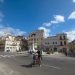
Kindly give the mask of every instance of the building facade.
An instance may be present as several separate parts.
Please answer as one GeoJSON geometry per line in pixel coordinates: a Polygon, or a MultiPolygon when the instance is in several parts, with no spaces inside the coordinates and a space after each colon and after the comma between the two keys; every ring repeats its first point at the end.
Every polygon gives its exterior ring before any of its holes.
{"type": "Polygon", "coordinates": [[[54,51],[52,52],[57,51],[61,51],[61,52],[69,50],[68,49],[67,43],[68,45],[67,35],[64,33],[60,34],[58,34],[55,36],[48,37],[44,39],[43,43],[43,47],[45,51],[49,50],[47,51],[54,51]]]}
{"type": "Polygon", "coordinates": [[[28,49],[28,40],[23,36],[17,36],[15,37],[17,41],[20,41],[21,50],[19,51],[27,51],[28,49]]]}
{"type": "Polygon", "coordinates": [[[16,52],[20,50],[21,49],[20,44],[20,40],[16,40],[15,37],[10,35],[11,36],[7,36],[5,42],[5,52],[16,52]]]}
{"type": "Polygon", "coordinates": [[[75,53],[75,40],[72,41],[68,43],[69,51],[70,52],[74,53],[73,52],[75,53]]]}
{"type": "Polygon", "coordinates": [[[29,49],[34,50],[34,47],[36,49],[41,47],[44,37],[44,31],[42,30],[37,30],[35,31],[30,33],[28,37],[28,41],[29,49]]]}

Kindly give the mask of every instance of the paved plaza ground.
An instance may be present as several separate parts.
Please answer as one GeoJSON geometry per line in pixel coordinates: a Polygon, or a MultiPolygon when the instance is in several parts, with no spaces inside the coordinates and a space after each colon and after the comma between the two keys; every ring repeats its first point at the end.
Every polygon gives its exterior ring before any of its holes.
{"type": "Polygon", "coordinates": [[[32,55],[28,55],[20,54],[21,55],[15,54],[0,54],[0,75],[75,75],[75,58],[69,57],[67,57],[61,54],[56,53],[52,55],[43,55],[42,66],[41,67],[37,66],[32,67],[28,67],[28,65],[32,63],[32,55]]]}

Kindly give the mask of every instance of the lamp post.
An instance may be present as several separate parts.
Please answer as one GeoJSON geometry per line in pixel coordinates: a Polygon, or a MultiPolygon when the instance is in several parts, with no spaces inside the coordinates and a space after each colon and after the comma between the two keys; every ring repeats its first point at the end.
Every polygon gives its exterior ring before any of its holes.
{"type": "Polygon", "coordinates": [[[32,49],[34,51],[35,51],[34,46],[34,39],[33,37],[32,49]]]}
{"type": "Polygon", "coordinates": [[[35,34],[32,34],[33,38],[32,49],[34,51],[35,51],[34,44],[35,46],[34,41],[34,36],[37,34],[33,33],[35,34]]]}

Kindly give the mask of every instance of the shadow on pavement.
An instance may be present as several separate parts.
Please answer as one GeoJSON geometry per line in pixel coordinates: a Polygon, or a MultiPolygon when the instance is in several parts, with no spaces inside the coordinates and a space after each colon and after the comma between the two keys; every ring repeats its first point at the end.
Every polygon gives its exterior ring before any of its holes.
{"type": "Polygon", "coordinates": [[[21,67],[32,68],[33,66],[32,62],[31,64],[25,65],[21,65],[21,67]]]}
{"type": "Polygon", "coordinates": [[[31,63],[27,65],[21,65],[21,67],[23,67],[30,68],[39,66],[39,65],[32,63],[31,63]]]}

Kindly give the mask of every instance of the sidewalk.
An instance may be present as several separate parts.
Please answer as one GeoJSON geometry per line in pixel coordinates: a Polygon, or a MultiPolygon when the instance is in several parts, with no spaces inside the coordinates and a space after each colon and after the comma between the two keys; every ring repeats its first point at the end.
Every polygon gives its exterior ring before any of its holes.
{"type": "Polygon", "coordinates": [[[28,56],[28,52],[26,51],[22,51],[24,52],[2,52],[0,53],[0,57],[4,57],[17,56],[28,56]]]}
{"type": "Polygon", "coordinates": [[[48,56],[52,57],[50,56],[55,57],[59,57],[62,56],[60,57],[65,56],[64,54],[56,52],[52,54],[47,54],[44,52],[43,51],[43,56],[48,56]]]}
{"type": "Polygon", "coordinates": [[[73,57],[65,56],[65,55],[61,53],[56,52],[52,54],[46,54],[46,53],[42,56],[46,57],[55,58],[62,59],[65,60],[63,59],[75,60],[75,57],[73,57]]]}

